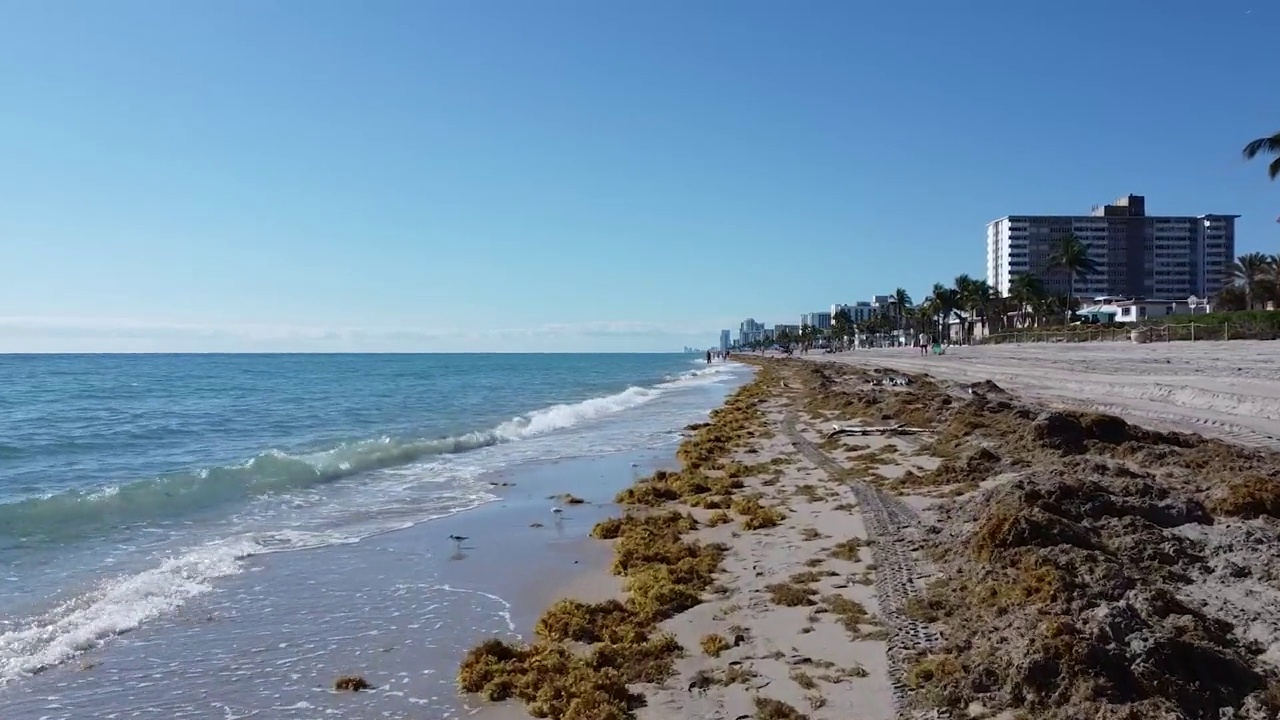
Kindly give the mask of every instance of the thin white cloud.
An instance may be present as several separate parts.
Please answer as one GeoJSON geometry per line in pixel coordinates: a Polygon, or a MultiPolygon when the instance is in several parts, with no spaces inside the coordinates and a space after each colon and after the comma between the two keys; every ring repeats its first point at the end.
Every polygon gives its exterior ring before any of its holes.
{"type": "Polygon", "coordinates": [[[9,316],[0,318],[0,352],[362,352],[503,351],[678,350],[682,344],[708,344],[719,334],[703,325],[670,326],[652,322],[612,321],[543,324],[524,328],[484,328],[448,329],[379,327],[343,327],[242,323],[205,324],[134,318],[9,316]]]}

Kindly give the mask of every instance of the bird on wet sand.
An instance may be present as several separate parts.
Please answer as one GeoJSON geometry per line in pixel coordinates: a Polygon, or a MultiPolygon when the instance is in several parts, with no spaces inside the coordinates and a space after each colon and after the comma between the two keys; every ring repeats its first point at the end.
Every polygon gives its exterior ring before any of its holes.
{"type": "Polygon", "coordinates": [[[449,535],[449,539],[454,542],[457,548],[460,549],[463,542],[469,539],[468,536],[461,536],[452,534],[449,535]]]}

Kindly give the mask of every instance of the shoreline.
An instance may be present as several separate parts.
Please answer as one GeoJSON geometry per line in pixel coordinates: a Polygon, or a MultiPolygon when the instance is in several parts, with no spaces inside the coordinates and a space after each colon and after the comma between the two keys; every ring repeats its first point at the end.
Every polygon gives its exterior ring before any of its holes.
{"type": "Polygon", "coordinates": [[[1249,449],[1196,435],[1147,430],[1113,416],[1057,409],[1019,397],[987,379],[967,385],[884,369],[902,358],[866,358],[872,370],[820,357],[804,359],[738,358],[757,367],[757,377],[679,447],[680,470],[642,478],[617,497],[626,510],[594,529],[614,551],[613,580],[626,590],[612,597],[582,597],[569,585],[543,615],[531,643],[486,642],[472,648],[459,669],[460,689],[507,702],[485,703],[483,712],[596,720],[696,717],[811,720],[967,717],[978,719],[1110,717],[1200,720],[1229,712],[1239,720],[1266,720],[1280,712],[1280,621],[1264,609],[1280,604],[1280,453],[1249,449]],[[852,437],[828,437],[832,424],[855,427],[852,437]],[[1215,668],[1209,680],[1187,667],[1215,668]]]}
{"type": "MultiPolygon", "coordinates": [[[[471,649],[459,671],[460,688],[494,701],[518,699],[530,715],[582,719],[737,716],[765,713],[770,717],[799,718],[820,710],[822,716],[893,717],[893,696],[885,643],[887,634],[870,580],[874,563],[852,494],[817,477],[823,471],[793,454],[791,438],[779,432],[788,409],[773,393],[781,379],[765,364],[750,383],[739,390],[679,447],[680,469],[641,479],[616,499],[627,507],[622,516],[596,525],[592,536],[606,540],[614,551],[613,573],[625,580],[625,594],[593,601],[567,593],[543,614],[533,642],[509,644],[493,638],[471,649]]],[[[487,705],[511,713],[512,702],[487,705]]]]}

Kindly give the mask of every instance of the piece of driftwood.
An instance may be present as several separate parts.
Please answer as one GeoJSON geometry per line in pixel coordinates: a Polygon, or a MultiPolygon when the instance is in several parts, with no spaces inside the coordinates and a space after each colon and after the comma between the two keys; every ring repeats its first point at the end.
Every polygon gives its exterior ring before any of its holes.
{"type": "Polygon", "coordinates": [[[928,429],[922,428],[910,427],[900,423],[889,426],[843,426],[835,425],[831,431],[825,435],[826,439],[849,435],[858,436],[878,434],[916,434],[928,432],[928,429]]]}

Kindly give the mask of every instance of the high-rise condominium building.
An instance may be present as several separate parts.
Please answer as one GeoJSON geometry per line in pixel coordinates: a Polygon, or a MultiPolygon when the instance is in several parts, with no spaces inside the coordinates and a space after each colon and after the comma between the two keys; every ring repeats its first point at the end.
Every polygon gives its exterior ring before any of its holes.
{"type": "Polygon", "coordinates": [[[1035,215],[1009,215],[987,224],[987,282],[1002,294],[1008,296],[1013,278],[1028,272],[1040,277],[1049,293],[1064,294],[1069,290],[1067,273],[1051,268],[1051,260],[1062,237],[1072,233],[1085,245],[1097,271],[1076,280],[1074,291],[1077,297],[1117,295],[1179,300],[1191,296],[1212,297],[1227,283],[1226,273],[1235,253],[1235,215],[1147,216],[1143,196],[1127,195],[1110,204],[1094,207],[1091,215],[1067,216],[1035,215]]]}
{"type": "Polygon", "coordinates": [[[800,325],[808,325],[820,330],[826,330],[831,327],[832,317],[832,312],[821,312],[806,313],[801,315],[800,320],[800,325]]]}
{"type": "Polygon", "coordinates": [[[748,318],[740,324],[739,333],[739,345],[746,346],[750,344],[764,339],[763,333],[765,326],[752,318],[748,318]]]}
{"type": "Polygon", "coordinates": [[[721,352],[726,352],[729,350],[731,343],[731,330],[725,329],[720,331],[720,337],[719,348],[721,352]]]}

